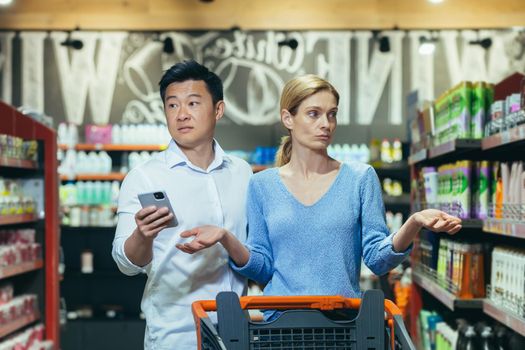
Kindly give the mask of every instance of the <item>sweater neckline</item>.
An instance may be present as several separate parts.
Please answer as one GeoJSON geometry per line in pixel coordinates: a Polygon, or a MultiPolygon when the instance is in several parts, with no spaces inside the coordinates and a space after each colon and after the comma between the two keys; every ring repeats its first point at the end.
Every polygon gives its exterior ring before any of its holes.
{"type": "Polygon", "coordinates": [[[328,189],[313,203],[309,205],[305,204],[299,200],[297,198],[288,188],[283,181],[279,173],[279,167],[274,168],[276,177],[280,187],[282,191],[296,203],[304,208],[311,208],[315,206],[324,200],[324,198],[328,197],[335,187],[340,180],[343,170],[346,166],[346,163],[341,163],[340,167],[336,176],[336,177],[330,185],[328,189]]]}

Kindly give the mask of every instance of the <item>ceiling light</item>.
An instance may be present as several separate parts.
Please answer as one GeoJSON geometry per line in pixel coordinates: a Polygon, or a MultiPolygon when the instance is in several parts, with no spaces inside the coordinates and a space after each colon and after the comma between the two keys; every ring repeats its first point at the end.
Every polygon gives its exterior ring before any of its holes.
{"type": "Polygon", "coordinates": [[[434,4],[438,4],[443,2],[443,0],[428,0],[429,2],[434,4]]]}
{"type": "Polygon", "coordinates": [[[7,6],[12,4],[13,2],[13,0],[0,0],[0,6],[7,6]]]}

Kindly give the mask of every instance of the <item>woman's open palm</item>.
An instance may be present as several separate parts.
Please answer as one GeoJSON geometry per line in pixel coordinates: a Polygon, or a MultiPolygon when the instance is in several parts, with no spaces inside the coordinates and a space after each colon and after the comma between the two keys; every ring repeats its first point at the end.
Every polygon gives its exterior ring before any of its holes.
{"type": "Polygon", "coordinates": [[[448,214],[440,210],[434,209],[427,209],[418,212],[413,215],[415,219],[418,224],[425,228],[435,232],[444,232],[452,235],[458,232],[461,228],[461,219],[457,217],[448,214]]]}

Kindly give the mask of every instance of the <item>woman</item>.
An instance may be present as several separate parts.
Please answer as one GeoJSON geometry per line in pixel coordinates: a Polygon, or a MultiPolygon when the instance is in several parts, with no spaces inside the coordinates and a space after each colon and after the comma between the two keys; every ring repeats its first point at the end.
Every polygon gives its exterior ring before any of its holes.
{"type": "Polygon", "coordinates": [[[177,248],[191,254],[220,242],[230,255],[232,268],[243,275],[264,285],[264,295],[341,295],[347,297],[360,297],[359,281],[361,260],[377,275],[385,274],[405,258],[414,238],[421,228],[453,234],[461,229],[461,220],[438,210],[428,209],[413,214],[395,234],[389,234],[384,217],[384,209],[379,181],[372,166],[360,163],[343,164],[327,156],[327,149],[336,128],[339,94],[330,83],[314,75],[305,75],[289,81],[284,87],[281,98],[281,121],[289,132],[277,154],[277,167],[265,170],[252,176],[248,190],[247,208],[248,222],[248,236],[246,246],[224,229],[210,226],[199,227],[182,233],[182,237],[195,236],[194,240],[177,248]]]}

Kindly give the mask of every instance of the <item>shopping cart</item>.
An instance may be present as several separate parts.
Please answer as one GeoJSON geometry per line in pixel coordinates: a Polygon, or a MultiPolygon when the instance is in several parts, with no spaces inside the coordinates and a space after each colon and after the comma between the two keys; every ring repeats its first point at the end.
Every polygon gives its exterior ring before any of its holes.
{"type": "Polygon", "coordinates": [[[401,313],[394,303],[385,299],[381,290],[370,290],[365,292],[362,299],[351,299],[338,296],[301,296],[279,297],[263,296],[239,298],[234,292],[220,292],[215,300],[199,301],[192,303],[192,310],[196,325],[199,350],[243,350],[274,349],[289,350],[293,349],[374,350],[416,350],[404,325],[401,313]],[[272,310],[285,310],[272,322],[251,322],[247,309],[272,310]],[[334,320],[327,317],[324,311],[339,310],[341,309],[358,310],[357,317],[352,319],[334,320]],[[212,323],[206,311],[217,311],[217,324],[212,323]]]}

